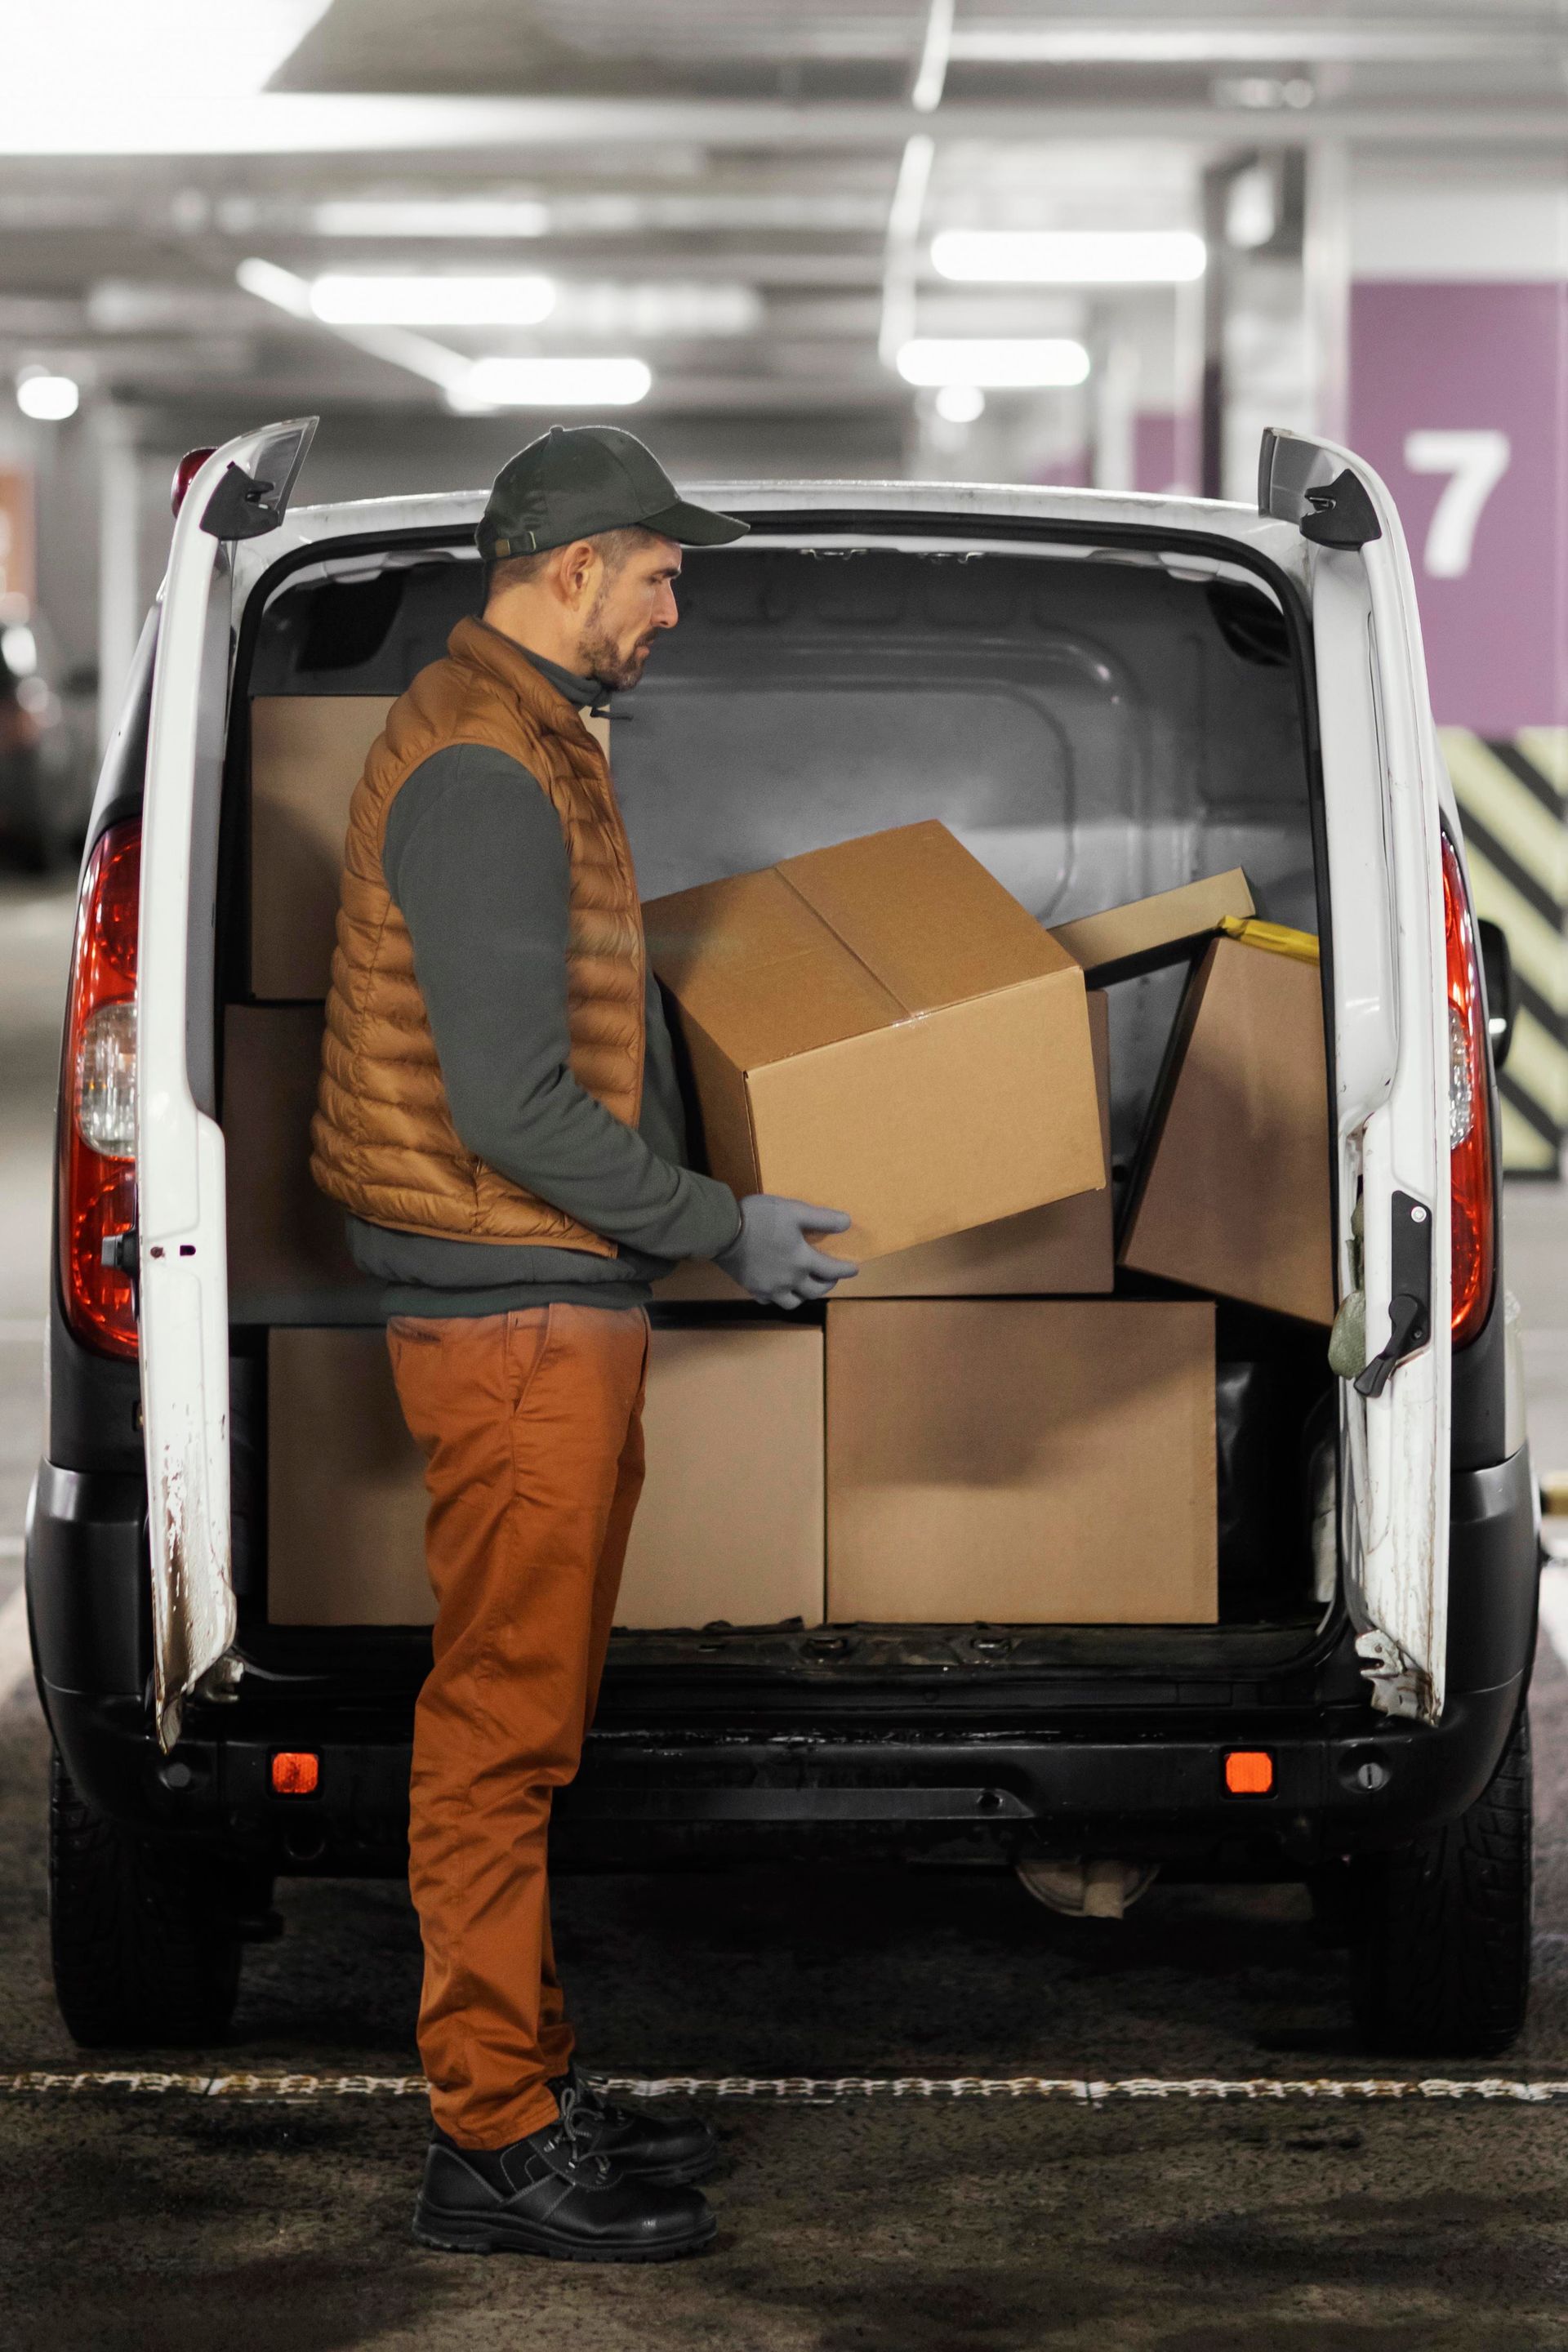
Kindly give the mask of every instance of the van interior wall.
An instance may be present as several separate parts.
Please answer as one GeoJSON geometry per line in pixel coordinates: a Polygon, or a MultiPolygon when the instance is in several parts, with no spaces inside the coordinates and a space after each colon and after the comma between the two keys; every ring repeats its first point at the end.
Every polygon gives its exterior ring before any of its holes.
{"type": "MultiPolygon", "coordinates": [[[[616,698],[611,722],[615,773],[646,898],[925,816],[940,818],[1040,921],[1055,924],[1239,865],[1264,918],[1315,931],[1318,919],[1302,722],[1282,618],[1263,587],[1152,552],[913,553],[870,545],[829,549],[748,547],[688,553],[680,591],[681,626],[658,646],[637,695],[616,698]]],[[[342,814],[287,811],[267,850],[271,887],[245,893],[273,937],[266,957],[238,901],[227,910],[231,1056],[244,1060],[246,1085],[225,1084],[226,1124],[246,1129],[244,1149],[231,1151],[231,1233],[249,1276],[236,1286],[236,1312],[258,1339],[267,1326],[370,1323],[374,1311],[324,1201],[304,1207],[306,1280],[295,1235],[276,1232],[275,1202],[298,1183],[319,1032],[322,923],[336,892],[330,846],[342,814]]],[[[1231,1623],[1311,1615],[1310,1443],[1327,1383],[1321,1333],[1222,1300],[1216,1326],[1220,1622],[1231,1623]]],[[[280,714],[298,698],[301,722],[374,736],[381,711],[479,602],[478,565],[455,557],[401,557],[388,569],[286,586],[268,608],[245,689],[280,714]]],[[[1124,1186],[1164,1056],[1186,972],[1173,968],[1110,989],[1111,1165],[1124,1186]]],[[[1118,1297],[1182,1295],[1122,1273],[1118,1297]]],[[[236,1393],[236,1443],[247,1408],[236,1393]]]]}
{"type": "MultiPolygon", "coordinates": [[[[1245,868],[1261,917],[1316,931],[1318,917],[1302,722],[1283,620],[1263,586],[1127,551],[918,554],[876,549],[747,549],[688,551],[680,586],[681,625],[656,648],[641,687],[612,706],[615,775],[645,899],[896,824],[939,817],[1040,921],[1053,925],[1237,866],[1245,868]]],[[[271,604],[256,652],[250,696],[392,698],[444,649],[452,626],[479,603],[478,564],[448,559],[405,563],[374,576],[286,589],[271,604]]],[[[1112,1157],[1121,1171],[1130,1163],[1180,996],[1184,973],[1166,970],[1118,987],[1111,1001],[1112,1157]]]]}

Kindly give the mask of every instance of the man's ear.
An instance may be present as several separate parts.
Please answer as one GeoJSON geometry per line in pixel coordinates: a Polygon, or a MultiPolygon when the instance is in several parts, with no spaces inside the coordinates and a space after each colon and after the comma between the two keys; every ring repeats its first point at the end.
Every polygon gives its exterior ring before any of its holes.
{"type": "Polygon", "coordinates": [[[558,593],[570,609],[575,610],[586,602],[596,583],[597,572],[602,560],[598,550],[587,539],[568,543],[559,551],[553,570],[558,593]]]}

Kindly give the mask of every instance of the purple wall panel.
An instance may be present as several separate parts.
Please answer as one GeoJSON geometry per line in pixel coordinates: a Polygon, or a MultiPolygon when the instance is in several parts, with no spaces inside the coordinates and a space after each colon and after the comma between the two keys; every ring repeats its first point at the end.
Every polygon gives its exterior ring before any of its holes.
{"type": "Polygon", "coordinates": [[[1134,489],[1141,493],[1161,493],[1172,490],[1179,483],[1178,440],[1178,419],[1173,412],[1139,412],[1133,423],[1134,489]]]}
{"type": "Polygon", "coordinates": [[[1029,467],[1027,478],[1030,482],[1042,486],[1075,488],[1085,488],[1092,486],[1091,452],[1085,444],[1073,450],[1061,452],[1048,459],[1039,461],[1029,467]]]}
{"type": "MultiPolygon", "coordinates": [[[[1356,286],[1351,307],[1349,444],[1384,476],[1398,504],[1415,565],[1436,718],[1492,737],[1565,719],[1563,593],[1564,494],[1564,288],[1548,283],[1379,283],[1356,286]],[[1412,435],[1506,435],[1509,460],[1468,529],[1467,499],[1453,469],[1418,470],[1441,452],[1409,440],[1412,435]],[[1448,506],[1435,534],[1434,519],[1445,496],[1448,506]]],[[[1485,474],[1486,445],[1472,444],[1485,474]]]]}

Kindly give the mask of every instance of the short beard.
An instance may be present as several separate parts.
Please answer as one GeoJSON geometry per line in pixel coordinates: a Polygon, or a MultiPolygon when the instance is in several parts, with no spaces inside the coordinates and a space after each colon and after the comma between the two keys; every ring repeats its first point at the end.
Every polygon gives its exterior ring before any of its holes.
{"type": "Polygon", "coordinates": [[[584,624],[580,657],[583,674],[597,678],[606,688],[626,692],[639,684],[654,636],[637,641],[629,655],[623,657],[605,630],[604,617],[608,588],[603,585],[584,624]]]}

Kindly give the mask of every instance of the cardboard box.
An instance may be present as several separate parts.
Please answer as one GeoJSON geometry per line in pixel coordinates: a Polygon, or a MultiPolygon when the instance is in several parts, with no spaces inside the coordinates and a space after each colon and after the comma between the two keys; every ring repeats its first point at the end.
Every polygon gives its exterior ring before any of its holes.
{"type": "Polygon", "coordinates": [[[225,1134],[230,1310],[237,1320],[265,1322],[284,1318],[330,1319],[336,1307],[350,1307],[359,1319],[374,1311],[380,1287],[359,1272],[348,1253],[342,1208],[317,1189],[309,1171],[310,1121],[315,1109],[323,1014],[320,1003],[228,1007],[225,1010],[222,1120],[225,1134]]]}
{"type": "Polygon", "coordinates": [[[403,1421],[391,1373],[384,1330],[378,1328],[275,1328],[268,1342],[268,1611],[269,1622],[287,1625],[429,1624],[435,1613],[422,1550],[426,1504],[422,1458],[403,1421]]]}
{"type": "Polygon", "coordinates": [[[1230,939],[1213,941],[1187,991],[1149,1131],[1119,1254],[1127,1267],[1327,1326],[1334,1317],[1329,1117],[1321,975],[1317,965],[1230,939]]]}
{"type": "Polygon", "coordinates": [[[349,804],[369,751],[383,729],[392,697],[258,697],[251,704],[250,849],[251,991],[258,998],[324,1000],[330,977],[349,804]]]}
{"type": "MultiPolygon", "coordinates": [[[[868,1262],[858,1276],[838,1286],[834,1297],[912,1297],[1108,1293],[1114,1286],[1112,1195],[1104,1188],[868,1262]]],[[[659,1301],[706,1300],[737,1303],[747,1297],[743,1290],[710,1261],[689,1261],[654,1286],[659,1301]]],[[[1088,1008],[1100,1105],[1102,1146],[1109,1162],[1110,1134],[1108,1006],[1104,993],[1089,992],[1088,1008]]],[[[829,1250],[843,1245],[830,1238],[829,1250]]]]}
{"type": "Polygon", "coordinates": [[[924,823],[856,840],[654,901],[645,909],[652,966],[674,1001],[700,1108],[708,1166],[740,1195],[763,1189],[848,1210],[856,1224],[842,1244],[850,1255],[880,1256],[1102,1185],[1106,1177],[1082,977],[1077,965],[939,823],[924,823]]]}
{"type": "Polygon", "coordinates": [[[1238,868],[1052,928],[1051,935],[1100,986],[1140,974],[1195,950],[1226,917],[1250,919],[1257,910],[1243,870],[1238,868]]]}
{"type": "MultiPolygon", "coordinates": [[[[251,992],[263,999],[324,999],[329,982],[350,803],[369,751],[384,726],[392,697],[308,696],[255,698],[251,705],[251,992]]],[[[609,719],[585,716],[584,723],[609,754],[609,719]]]]}
{"type": "MultiPolygon", "coordinates": [[[[634,1628],[822,1621],[824,1609],[823,1336],[819,1328],[735,1325],[652,1332],[645,1421],[649,1473],[634,1525],[616,1623],[634,1628]]],[[[421,1457],[403,1423],[381,1329],[275,1329],[268,1351],[268,1619],[279,1624],[428,1624],[434,1613],[422,1549],[426,1499],[421,1457]]]]}
{"type": "Polygon", "coordinates": [[[1214,1310],[1212,1303],[942,1299],[832,1303],[827,1311],[828,1613],[831,1622],[1208,1623],[1217,1616],[1214,1310]]]}
{"type": "Polygon", "coordinates": [[[645,1421],[648,1475],[636,1517],[616,1622],[629,1628],[775,1623],[798,1617],[808,1626],[821,1623],[825,1612],[823,1421],[823,1334],[820,1328],[731,1325],[653,1330],[645,1421]]]}

